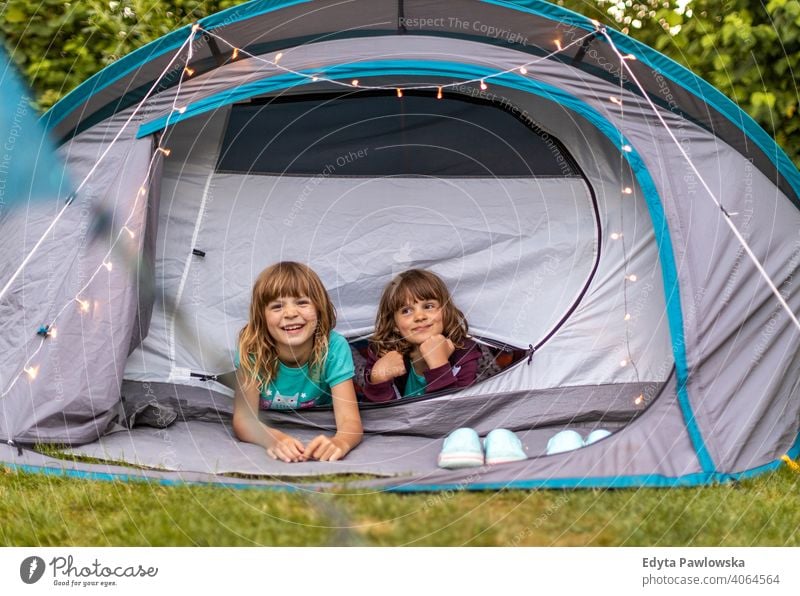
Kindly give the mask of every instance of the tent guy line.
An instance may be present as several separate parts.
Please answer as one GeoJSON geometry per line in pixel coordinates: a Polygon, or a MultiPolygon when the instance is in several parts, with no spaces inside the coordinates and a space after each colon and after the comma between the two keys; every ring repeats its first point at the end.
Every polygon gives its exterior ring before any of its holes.
{"type": "Polygon", "coordinates": [[[621,62],[641,92],[644,98],[685,160],[699,180],[709,196],[718,208],[724,220],[768,286],[790,318],[796,328],[800,331],[800,323],[782,295],[745,239],[734,224],[730,213],[725,209],[695,165],[660,113],[632,70],[612,40],[605,27],[598,27],[598,31],[605,37],[615,54],[620,57],[621,62]]]}
{"type": "MultiPolygon", "coordinates": [[[[56,323],[60,317],[73,302],[77,302],[81,311],[87,307],[87,302],[80,297],[103,269],[111,272],[111,263],[109,259],[117,250],[118,243],[125,231],[132,239],[134,234],[127,225],[136,213],[136,209],[141,198],[146,192],[149,179],[156,160],[160,155],[169,156],[169,150],[160,146],[160,142],[153,152],[148,167],[129,214],[99,265],[83,286],[79,289],[74,298],[65,303],[49,323],[41,326],[47,332],[39,334],[41,338],[38,346],[24,363],[21,369],[0,395],[0,399],[8,395],[23,374],[27,374],[33,381],[36,377],[39,368],[31,364],[41,350],[48,337],[53,336],[56,329],[56,323]]],[[[189,49],[186,64],[191,60],[192,52],[191,42],[194,36],[194,30],[175,53],[165,69],[153,84],[143,99],[138,103],[128,119],[69,198],[17,270],[0,293],[0,301],[9,288],[56,225],[66,210],[73,203],[74,199],[118,140],[127,127],[170,69],[188,43],[189,49]]],[[[94,206],[96,219],[101,222],[105,216],[100,206],[94,206]]],[[[183,77],[182,73],[176,91],[180,93],[183,77]]],[[[94,236],[97,237],[103,230],[96,227],[94,236]]],[[[136,267],[130,266],[131,273],[135,272],[136,267]]]]}
{"type": "Polygon", "coordinates": [[[67,200],[65,204],[53,220],[48,228],[17,269],[0,292],[0,300],[2,300],[13,283],[20,274],[45,239],[59,221],[63,214],[106,156],[132,120],[136,115],[141,107],[149,98],[160,82],[169,70],[183,49],[194,38],[192,33],[176,52],[165,69],[151,87],[147,93],[131,114],[124,126],[120,129],[114,138],[84,178],[67,200]]]}
{"type": "MultiPolygon", "coordinates": [[[[438,99],[442,99],[442,90],[470,84],[479,84],[482,90],[487,90],[485,81],[511,73],[528,74],[527,68],[546,61],[576,45],[581,44],[587,39],[595,36],[597,32],[591,32],[562,47],[559,41],[555,39],[557,49],[545,55],[516,67],[504,70],[482,77],[445,84],[438,85],[411,85],[405,86],[390,85],[378,86],[362,85],[359,80],[355,79],[349,83],[340,80],[327,78],[321,74],[310,74],[282,66],[279,62],[284,52],[277,52],[272,60],[266,59],[239,48],[223,37],[212,31],[206,30],[196,24],[195,25],[199,30],[223,42],[233,50],[231,61],[236,60],[242,54],[259,62],[271,65],[286,73],[302,77],[312,82],[322,82],[351,89],[383,91],[397,90],[400,99],[403,91],[420,90],[436,90],[438,99]]],[[[623,59],[635,59],[634,55],[628,55],[623,59]]]]}

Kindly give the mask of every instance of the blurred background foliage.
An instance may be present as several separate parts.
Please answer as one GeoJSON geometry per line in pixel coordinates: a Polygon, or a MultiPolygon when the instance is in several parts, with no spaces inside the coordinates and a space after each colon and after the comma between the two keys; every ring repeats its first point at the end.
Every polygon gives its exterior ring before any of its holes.
{"type": "MultiPolygon", "coordinates": [[[[610,25],[662,52],[706,79],[736,102],[774,136],[800,167],[800,121],[798,114],[800,63],[800,0],[558,0],[558,4],[610,25]]],[[[27,77],[36,94],[38,108],[45,110],[88,77],[122,56],[183,25],[242,2],[238,0],[54,0],[0,0],[0,31],[13,58],[27,77]]]]}

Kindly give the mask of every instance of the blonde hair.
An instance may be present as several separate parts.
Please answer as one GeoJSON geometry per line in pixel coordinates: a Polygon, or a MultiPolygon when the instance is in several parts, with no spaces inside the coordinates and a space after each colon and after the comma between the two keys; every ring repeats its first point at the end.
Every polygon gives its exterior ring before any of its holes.
{"type": "Polygon", "coordinates": [[[306,296],[311,300],[317,311],[317,322],[311,356],[309,360],[309,372],[312,379],[318,378],[328,353],[328,340],[330,332],[336,324],[336,312],[326,290],[317,274],[305,264],[287,261],[274,264],[261,272],[254,283],[248,321],[239,334],[238,343],[240,366],[249,382],[264,386],[276,377],[279,362],[276,343],[268,331],[266,313],[269,302],[281,297],[297,297],[306,296]]]}
{"type": "Polygon", "coordinates": [[[404,354],[410,353],[412,345],[400,335],[395,323],[395,314],[399,309],[416,300],[437,300],[442,309],[443,335],[452,341],[457,348],[462,348],[464,340],[468,335],[468,324],[465,316],[454,304],[446,285],[438,276],[431,272],[418,269],[411,269],[396,276],[386,287],[381,297],[376,318],[374,333],[370,343],[374,353],[380,357],[391,351],[397,351],[404,354]]]}

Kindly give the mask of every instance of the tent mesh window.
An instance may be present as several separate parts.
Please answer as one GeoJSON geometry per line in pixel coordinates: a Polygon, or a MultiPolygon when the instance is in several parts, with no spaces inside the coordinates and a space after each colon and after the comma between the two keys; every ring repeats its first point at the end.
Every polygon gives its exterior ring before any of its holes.
{"type": "Polygon", "coordinates": [[[487,178],[504,177],[580,177],[576,164],[558,140],[543,132],[527,115],[512,113],[511,107],[465,97],[436,99],[429,93],[418,95],[408,91],[402,98],[372,92],[346,94],[264,99],[234,105],[231,111],[217,167],[217,172],[273,175],[382,177],[387,176],[431,176],[448,178],[471,177],[487,178]]]}

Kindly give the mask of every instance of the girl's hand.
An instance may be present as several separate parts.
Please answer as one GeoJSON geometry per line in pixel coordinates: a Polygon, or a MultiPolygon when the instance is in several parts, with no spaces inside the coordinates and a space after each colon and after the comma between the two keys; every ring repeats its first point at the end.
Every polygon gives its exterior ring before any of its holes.
{"type": "Polygon", "coordinates": [[[452,341],[440,334],[437,334],[424,341],[420,346],[420,352],[429,369],[437,368],[449,362],[449,358],[456,349],[452,341]]]}
{"type": "Polygon", "coordinates": [[[325,435],[319,435],[310,442],[306,449],[304,459],[315,459],[321,461],[336,461],[341,459],[350,451],[351,447],[343,440],[337,437],[329,437],[325,435]]]}
{"type": "Polygon", "coordinates": [[[370,378],[371,383],[376,384],[391,380],[406,373],[406,369],[403,356],[400,352],[394,351],[390,351],[379,359],[373,366],[370,378]]]}
{"type": "Polygon", "coordinates": [[[289,435],[275,429],[270,429],[272,444],[267,449],[267,454],[274,459],[279,459],[287,463],[303,461],[306,459],[304,455],[306,450],[300,441],[289,435]]]}

